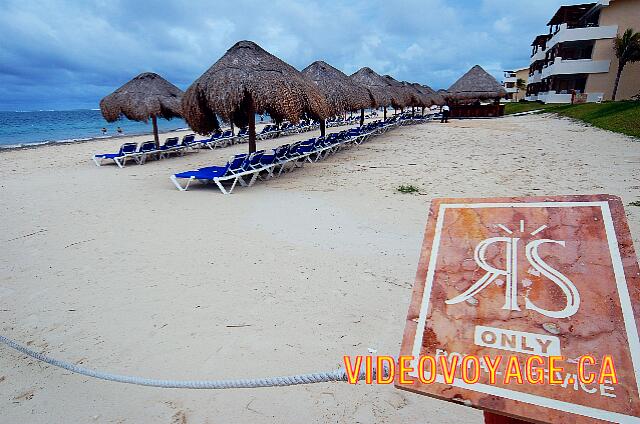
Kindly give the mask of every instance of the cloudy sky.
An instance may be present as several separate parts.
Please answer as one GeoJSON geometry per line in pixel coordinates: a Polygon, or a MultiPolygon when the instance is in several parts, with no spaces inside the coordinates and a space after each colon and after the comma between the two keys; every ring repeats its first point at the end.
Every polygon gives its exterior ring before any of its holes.
{"type": "Polygon", "coordinates": [[[425,0],[390,1],[364,0],[213,1],[209,0],[169,1],[103,0],[53,1],[1,0],[0,24],[0,110],[22,110],[96,108],[101,98],[139,73],[146,71],[157,72],[181,88],[185,88],[237,41],[244,39],[251,40],[299,69],[320,58],[349,74],[366,65],[382,74],[389,73],[397,79],[425,83],[435,88],[446,88],[474,64],[479,64],[500,79],[502,69],[527,67],[531,41],[535,35],[545,31],[545,24],[562,1],[558,0],[425,0]]]}

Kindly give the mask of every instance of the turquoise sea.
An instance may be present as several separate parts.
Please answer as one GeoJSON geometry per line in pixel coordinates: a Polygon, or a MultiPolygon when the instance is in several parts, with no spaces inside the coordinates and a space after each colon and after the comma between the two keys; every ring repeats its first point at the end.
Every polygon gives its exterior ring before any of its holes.
{"type": "MultiPolygon", "coordinates": [[[[147,123],[128,120],[124,118],[112,123],[106,123],[99,110],[89,109],[80,109],[78,110],[56,111],[0,111],[0,149],[4,148],[47,143],[77,141],[98,138],[118,136],[117,130],[119,126],[125,135],[152,134],[151,120],[147,123]],[[103,135],[102,128],[106,128],[107,132],[103,135]]],[[[159,131],[169,131],[189,127],[184,120],[176,118],[168,121],[163,119],[158,120],[159,131]]],[[[260,123],[261,118],[258,114],[255,122],[260,123]]],[[[270,118],[266,115],[263,119],[266,121],[270,118]]]]}
{"type": "MultiPolygon", "coordinates": [[[[133,135],[143,134],[152,132],[151,120],[147,123],[131,121],[124,119],[111,123],[106,123],[99,110],[69,110],[67,111],[0,111],[0,148],[55,142],[64,142],[104,137],[110,137],[120,135],[115,131],[119,127],[123,130],[124,134],[133,135]],[[107,129],[106,135],[101,132],[103,127],[107,129]]],[[[183,119],[164,120],[159,118],[158,123],[160,131],[166,131],[189,127],[183,119]]]]}

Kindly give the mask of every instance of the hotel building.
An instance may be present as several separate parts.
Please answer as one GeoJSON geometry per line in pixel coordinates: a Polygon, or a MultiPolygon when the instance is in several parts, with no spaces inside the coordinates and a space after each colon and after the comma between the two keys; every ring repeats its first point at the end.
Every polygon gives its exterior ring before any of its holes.
{"type": "MultiPolygon", "coordinates": [[[[633,28],[636,32],[640,31],[640,0],[598,0],[597,2],[564,6],[560,7],[547,24],[550,32],[538,36],[533,40],[526,100],[550,103],[595,102],[605,100],[611,100],[618,66],[618,61],[613,48],[615,35],[621,35],[628,28],[633,28]]],[[[627,63],[624,69],[619,84],[616,100],[630,99],[640,93],[640,63],[627,63]]]]}
{"type": "Polygon", "coordinates": [[[519,79],[523,80],[525,85],[527,84],[529,73],[529,67],[513,70],[504,70],[504,77],[502,83],[507,93],[503,101],[510,102],[516,102],[525,98],[525,89],[518,88],[517,83],[519,79]]]}

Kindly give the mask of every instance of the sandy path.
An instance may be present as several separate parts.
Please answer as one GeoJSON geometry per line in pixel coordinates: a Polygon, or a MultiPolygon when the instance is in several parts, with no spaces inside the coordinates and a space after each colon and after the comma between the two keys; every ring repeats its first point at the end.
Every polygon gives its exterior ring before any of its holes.
{"type": "MultiPolygon", "coordinates": [[[[640,144],[622,136],[543,115],[494,120],[459,121],[402,128],[283,177],[223,196],[212,186],[179,193],[168,180],[170,173],[223,162],[231,154],[246,150],[246,144],[118,170],[113,166],[96,168],[89,159],[91,152],[114,150],[121,140],[10,151],[0,154],[0,316],[2,333],[59,357],[106,371],[162,378],[216,378],[276,375],[337,368],[344,354],[364,354],[370,346],[390,355],[398,352],[430,198],[438,196],[493,196],[610,193],[622,196],[625,203],[638,200],[640,144]],[[404,183],[419,186],[420,194],[399,194],[395,188],[404,183]]],[[[481,422],[480,411],[403,392],[390,387],[325,384],[300,387],[230,391],[195,391],[146,388],[92,380],[42,365],[0,346],[0,409],[7,422],[215,423],[220,422],[481,422]]],[[[640,207],[626,207],[635,244],[640,247],[640,207]]],[[[286,142],[281,139],[261,143],[265,148],[286,142]]]]}

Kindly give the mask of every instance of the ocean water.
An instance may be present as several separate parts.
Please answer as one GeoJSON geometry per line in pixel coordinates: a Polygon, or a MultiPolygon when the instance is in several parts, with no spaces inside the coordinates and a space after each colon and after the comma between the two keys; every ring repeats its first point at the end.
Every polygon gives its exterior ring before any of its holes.
{"type": "MultiPolygon", "coordinates": [[[[152,134],[151,120],[147,123],[133,121],[123,118],[113,123],[107,123],[102,116],[100,110],[84,109],[82,110],[54,111],[30,111],[20,112],[0,111],[0,149],[10,147],[57,142],[79,141],[88,139],[118,136],[116,130],[119,126],[125,135],[131,135],[152,134]],[[102,133],[101,128],[107,128],[106,134],[102,133]]],[[[159,131],[169,131],[188,127],[187,123],[181,119],[175,118],[171,120],[158,119],[159,131]]],[[[261,117],[256,114],[256,122],[261,123],[261,117]]],[[[269,116],[263,116],[264,122],[269,120],[269,116]]]]}
{"type": "MultiPolygon", "coordinates": [[[[118,136],[116,130],[119,126],[126,135],[152,134],[151,120],[147,123],[142,122],[130,121],[124,118],[113,123],[106,123],[99,110],[70,110],[68,111],[30,111],[20,112],[0,111],[0,148],[54,142],[84,140],[94,138],[118,136]],[[106,135],[101,132],[103,127],[107,129],[106,135]]],[[[158,125],[160,131],[166,131],[189,127],[183,119],[173,119],[169,121],[159,118],[158,125]]]]}

